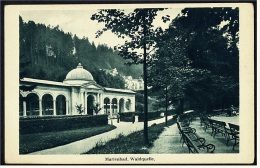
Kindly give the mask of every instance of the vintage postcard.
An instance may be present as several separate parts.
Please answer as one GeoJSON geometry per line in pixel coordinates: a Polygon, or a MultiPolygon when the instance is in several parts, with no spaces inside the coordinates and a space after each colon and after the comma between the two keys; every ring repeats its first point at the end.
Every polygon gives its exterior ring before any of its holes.
{"type": "Polygon", "coordinates": [[[122,164],[126,165],[163,164],[253,164],[256,157],[254,95],[255,87],[254,56],[254,6],[249,3],[161,3],[159,4],[82,4],[8,5],[4,7],[5,71],[5,163],[10,164],[76,164],[111,165],[122,164]]]}

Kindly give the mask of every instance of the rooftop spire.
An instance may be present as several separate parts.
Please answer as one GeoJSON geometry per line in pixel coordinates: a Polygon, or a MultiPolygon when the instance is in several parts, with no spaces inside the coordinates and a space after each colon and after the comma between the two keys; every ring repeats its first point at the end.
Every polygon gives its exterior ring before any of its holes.
{"type": "Polygon", "coordinates": [[[83,67],[80,62],[77,67],[78,68],[83,68],[83,67]]]}

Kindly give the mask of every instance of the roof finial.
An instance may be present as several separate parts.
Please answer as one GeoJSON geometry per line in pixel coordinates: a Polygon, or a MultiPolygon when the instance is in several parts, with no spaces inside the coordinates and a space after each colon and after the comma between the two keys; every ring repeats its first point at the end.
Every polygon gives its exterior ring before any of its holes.
{"type": "Polygon", "coordinates": [[[80,62],[77,67],[78,68],[83,68],[83,67],[80,62]]]}

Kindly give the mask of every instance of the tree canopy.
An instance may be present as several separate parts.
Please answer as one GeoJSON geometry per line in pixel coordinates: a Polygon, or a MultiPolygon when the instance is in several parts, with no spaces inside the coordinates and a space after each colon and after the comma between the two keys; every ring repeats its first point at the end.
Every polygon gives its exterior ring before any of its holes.
{"type": "MultiPolygon", "coordinates": [[[[119,55],[123,58],[127,60],[127,64],[143,64],[144,93],[144,141],[147,145],[148,141],[148,124],[147,115],[148,111],[147,88],[147,64],[150,64],[153,60],[152,56],[148,54],[150,50],[151,52],[155,46],[155,39],[162,33],[162,29],[160,27],[154,28],[153,22],[156,16],[158,11],[165,10],[162,8],[142,8],[138,9],[133,9],[133,11],[127,13],[126,11],[118,9],[105,9],[99,10],[99,12],[92,15],[91,19],[94,20],[105,23],[104,29],[96,31],[97,38],[104,33],[102,32],[109,30],[115,34],[120,38],[126,39],[124,45],[119,45],[114,48],[119,51],[119,55]]],[[[165,22],[169,20],[169,16],[165,16],[161,19],[165,22]]]]}
{"type": "Polygon", "coordinates": [[[166,30],[157,42],[158,51],[156,53],[156,60],[152,65],[149,72],[149,83],[155,90],[162,89],[169,85],[169,100],[173,103],[179,100],[185,100],[189,102],[189,108],[197,108],[209,111],[213,108],[226,107],[227,105],[234,104],[238,105],[239,91],[239,76],[239,57],[237,44],[238,44],[239,29],[238,22],[238,9],[226,8],[185,8],[171,23],[169,29],[166,30]]]}

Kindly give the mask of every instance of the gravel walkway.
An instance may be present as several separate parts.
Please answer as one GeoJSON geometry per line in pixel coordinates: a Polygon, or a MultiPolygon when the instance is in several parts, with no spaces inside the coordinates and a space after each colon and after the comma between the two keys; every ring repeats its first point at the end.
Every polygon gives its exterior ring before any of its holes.
{"type": "MultiPolygon", "coordinates": [[[[183,154],[188,153],[188,149],[185,143],[182,147],[180,140],[180,136],[179,131],[177,127],[177,124],[173,124],[172,126],[168,127],[166,127],[164,131],[160,134],[159,138],[154,142],[154,146],[150,149],[149,153],[152,154],[183,154]]],[[[195,119],[189,126],[196,129],[196,133],[201,137],[205,138],[207,143],[210,144],[208,143],[214,144],[216,148],[215,149],[214,153],[239,153],[239,146],[236,146],[236,147],[234,151],[232,150],[233,144],[235,142],[231,141],[227,146],[226,143],[226,139],[221,134],[217,134],[214,139],[211,135],[211,128],[210,128],[205,131],[204,131],[202,126],[200,126],[200,121],[199,119],[195,119]]],[[[216,117],[215,119],[221,120],[226,122],[239,123],[238,121],[238,117],[234,117],[234,118],[230,117],[226,118],[227,117],[216,117]]]]}
{"type": "MultiPolygon", "coordinates": [[[[62,155],[62,154],[66,155],[71,154],[81,154],[86,152],[95,147],[98,142],[106,142],[117,137],[120,133],[121,134],[127,135],[133,132],[138,131],[143,129],[143,122],[136,122],[133,124],[130,122],[123,122],[117,123],[115,119],[114,121],[113,119],[112,124],[110,120],[110,124],[117,126],[117,128],[111,131],[101,134],[88,138],[74,142],[61,146],[60,146],[53,148],[35,152],[29,154],[38,155],[53,155],[57,154],[62,155]]],[[[162,123],[165,121],[165,117],[160,119],[154,120],[148,122],[148,126],[150,126],[155,123],[157,124],[162,123]]]]}

